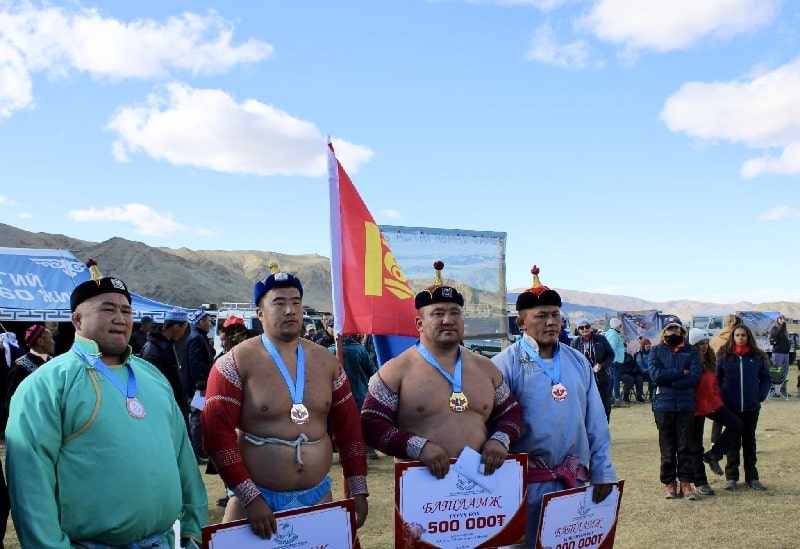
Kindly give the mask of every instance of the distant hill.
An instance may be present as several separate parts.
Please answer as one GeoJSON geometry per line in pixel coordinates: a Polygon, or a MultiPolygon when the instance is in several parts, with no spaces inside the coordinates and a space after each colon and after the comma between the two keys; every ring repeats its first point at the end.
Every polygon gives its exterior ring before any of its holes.
{"type": "MultiPolygon", "coordinates": [[[[295,273],[303,282],[305,304],[324,311],[332,311],[330,259],[316,254],[290,255],[254,250],[235,251],[158,248],[120,238],[113,238],[100,243],[81,240],[58,234],[28,232],[9,225],[0,224],[0,246],[19,248],[53,248],[70,250],[80,259],[95,258],[103,274],[121,277],[136,293],[155,300],[185,307],[196,307],[203,303],[251,302],[253,282],[269,274],[269,261],[278,261],[282,269],[295,273]]],[[[800,302],[778,302],[755,304],[747,302],[724,304],[683,300],[663,302],[653,302],[633,297],[591,293],[574,290],[557,289],[565,302],[564,309],[572,318],[583,315],[595,319],[614,311],[657,310],[678,315],[687,322],[693,313],[704,311],[744,310],[765,311],[779,310],[791,318],[800,318],[800,302]]],[[[521,288],[508,291],[512,294],[525,290],[521,288]]]]}

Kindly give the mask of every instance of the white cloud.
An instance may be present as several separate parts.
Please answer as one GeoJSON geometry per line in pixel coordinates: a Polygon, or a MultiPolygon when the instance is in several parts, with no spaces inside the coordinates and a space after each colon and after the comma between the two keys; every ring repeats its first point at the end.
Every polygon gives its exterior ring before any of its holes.
{"type": "Polygon", "coordinates": [[[0,195],[0,206],[4,206],[8,207],[17,206],[18,204],[17,202],[11,199],[6,196],[0,195]]]}
{"type": "Polygon", "coordinates": [[[692,82],[685,84],[667,99],[661,113],[661,118],[671,131],[684,133],[700,140],[714,142],[720,140],[743,144],[754,149],[782,149],[780,156],[774,156],[768,151],[764,156],[749,160],[742,165],[741,172],[742,177],[754,177],[764,174],[791,174],[800,173],[800,57],[791,62],[776,69],[743,79],[727,82],[692,82]]]}
{"type": "Polygon", "coordinates": [[[764,221],[776,221],[793,218],[800,217],[800,212],[789,207],[785,206],[780,206],[762,213],[758,217],[758,219],[764,221]]]}
{"type": "Polygon", "coordinates": [[[398,219],[402,217],[401,213],[399,211],[392,209],[388,209],[381,212],[384,217],[392,219],[398,219]]]}
{"type": "Polygon", "coordinates": [[[674,0],[658,2],[646,0],[598,0],[578,25],[602,40],[624,46],[628,50],[647,49],[662,52],[687,48],[707,37],[727,38],[734,35],[754,31],[773,20],[783,0],[674,0]]]}
{"type": "Polygon", "coordinates": [[[13,7],[4,2],[0,11],[0,117],[8,117],[14,110],[33,106],[32,75],[37,72],[45,72],[51,75],[66,75],[72,70],[88,73],[94,77],[117,79],[162,77],[176,70],[198,74],[221,73],[238,64],[259,62],[272,54],[273,46],[257,40],[249,40],[239,45],[232,45],[233,26],[213,11],[205,15],[184,13],[161,22],[150,19],[138,19],[127,22],[101,15],[96,9],[80,8],[72,11],[59,7],[37,8],[28,3],[13,7]]]}
{"type": "Polygon", "coordinates": [[[586,42],[582,39],[563,44],[559,43],[555,32],[549,24],[544,24],[534,30],[531,40],[531,46],[525,55],[525,59],[537,61],[554,66],[567,69],[581,69],[587,66],[589,59],[589,50],[586,42]]]}
{"type": "MultiPolygon", "coordinates": [[[[315,125],[292,116],[270,105],[251,99],[238,103],[226,92],[214,89],[195,89],[183,84],[172,83],[161,93],[150,94],[144,105],[124,107],[118,110],[109,121],[108,128],[120,135],[111,148],[117,160],[127,161],[133,153],[143,152],[152,157],[178,165],[200,167],[227,173],[265,175],[296,175],[319,176],[327,173],[326,139],[315,125]]],[[[369,148],[333,138],[337,157],[348,172],[353,173],[374,155],[369,148]]]]}
{"type": "Polygon", "coordinates": [[[109,207],[98,209],[93,206],[86,210],[72,210],[68,212],[68,217],[72,220],[78,222],[123,222],[131,224],[137,234],[148,235],[163,235],[190,232],[199,234],[198,230],[193,230],[173,220],[171,214],[158,212],[145,205],[133,203],[115,207],[109,207]]]}
{"type": "Polygon", "coordinates": [[[18,217],[22,219],[30,219],[33,217],[32,214],[25,212],[21,213],[20,213],[18,217]]]}

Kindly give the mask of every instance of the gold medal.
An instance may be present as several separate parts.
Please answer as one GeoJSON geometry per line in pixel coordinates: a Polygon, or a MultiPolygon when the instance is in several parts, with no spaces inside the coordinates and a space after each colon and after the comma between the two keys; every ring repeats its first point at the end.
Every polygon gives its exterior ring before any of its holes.
{"type": "Polygon", "coordinates": [[[568,393],[566,388],[563,384],[559,383],[554,385],[553,385],[551,393],[555,401],[562,401],[567,399],[568,393]]]}
{"type": "Polygon", "coordinates": [[[146,414],[144,407],[140,401],[134,397],[127,398],[126,406],[128,411],[131,416],[138,419],[143,418],[146,414]]]}
{"type": "Polygon", "coordinates": [[[309,421],[309,412],[307,408],[301,403],[299,404],[294,404],[291,408],[290,413],[290,417],[292,422],[299,425],[304,424],[309,421]]]}
{"type": "Polygon", "coordinates": [[[453,392],[449,400],[449,406],[452,411],[457,412],[462,412],[467,410],[469,406],[467,396],[462,392],[453,392]]]}

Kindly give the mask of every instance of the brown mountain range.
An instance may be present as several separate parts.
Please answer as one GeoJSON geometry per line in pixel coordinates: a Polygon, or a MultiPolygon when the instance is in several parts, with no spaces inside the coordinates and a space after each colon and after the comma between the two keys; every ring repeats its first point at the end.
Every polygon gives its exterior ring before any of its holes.
{"type": "MultiPolygon", "coordinates": [[[[152,299],[185,307],[196,307],[203,303],[251,302],[253,283],[269,273],[268,265],[273,260],[278,261],[282,269],[295,273],[304,282],[304,304],[326,311],[332,310],[330,263],[329,258],[314,254],[292,255],[252,250],[238,251],[155,248],[142,243],[116,237],[99,243],[81,240],[58,234],[28,232],[9,225],[0,224],[0,247],[68,249],[81,260],[90,257],[96,259],[102,273],[122,278],[134,292],[152,299]]],[[[776,302],[755,304],[748,302],[725,304],[685,300],[654,302],[632,297],[592,293],[558,288],[564,300],[572,305],[570,315],[578,315],[584,312],[593,317],[602,309],[627,311],[656,309],[677,315],[687,320],[695,312],[735,310],[781,311],[792,319],[800,316],[800,302],[776,302]]]]}

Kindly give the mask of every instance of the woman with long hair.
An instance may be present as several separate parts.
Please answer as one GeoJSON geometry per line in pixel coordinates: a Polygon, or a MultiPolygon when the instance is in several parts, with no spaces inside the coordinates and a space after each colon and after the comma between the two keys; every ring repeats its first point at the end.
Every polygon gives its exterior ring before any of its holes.
{"type": "Polygon", "coordinates": [[[732,410],[742,423],[741,436],[736,439],[727,453],[727,460],[725,469],[726,483],[726,490],[736,490],[739,478],[740,450],[742,450],[745,482],[752,489],[762,491],[767,489],[760,481],[756,465],[756,430],[761,404],[766,399],[771,383],[767,355],[758,347],[754,336],[750,328],[743,324],[734,328],[732,336],[721,349],[716,362],[716,372],[722,398],[726,406],[732,410]]]}
{"type": "Polygon", "coordinates": [[[711,335],[704,330],[693,328],[689,330],[689,341],[699,353],[702,372],[699,384],[695,390],[696,406],[691,450],[695,468],[695,490],[702,495],[714,495],[714,491],[709,484],[705,469],[705,461],[716,475],[722,475],[723,471],[719,462],[732,446],[735,440],[740,440],[742,422],[732,410],[725,405],[720,394],[716,373],[716,356],[709,344],[711,335]],[[707,453],[703,453],[704,422],[707,417],[717,422],[725,428],[707,453]]]}

